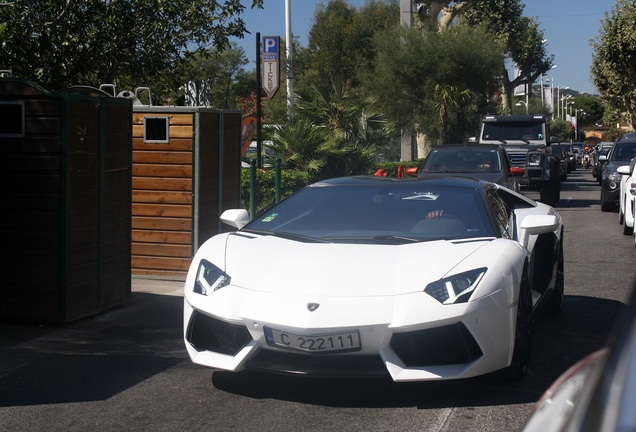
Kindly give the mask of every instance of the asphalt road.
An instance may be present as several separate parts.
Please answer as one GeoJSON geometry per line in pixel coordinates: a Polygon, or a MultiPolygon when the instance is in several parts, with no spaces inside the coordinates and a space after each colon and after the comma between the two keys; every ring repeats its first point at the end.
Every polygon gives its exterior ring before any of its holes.
{"type": "Polygon", "coordinates": [[[634,262],[635,249],[632,237],[623,236],[617,213],[602,213],[599,204],[599,187],[588,172],[579,171],[570,174],[568,181],[563,183],[561,201],[557,207],[565,221],[565,275],[566,293],[564,314],[557,318],[542,318],[537,322],[530,374],[523,382],[511,384],[489,377],[447,382],[395,384],[385,380],[306,379],[245,373],[235,374],[216,372],[191,364],[182,343],[182,282],[134,279],[131,303],[95,317],[64,325],[0,325],[0,431],[300,431],[519,431],[537,399],[555,378],[582,357],[603,345],[630,294],[636,273],[634,262]]]}

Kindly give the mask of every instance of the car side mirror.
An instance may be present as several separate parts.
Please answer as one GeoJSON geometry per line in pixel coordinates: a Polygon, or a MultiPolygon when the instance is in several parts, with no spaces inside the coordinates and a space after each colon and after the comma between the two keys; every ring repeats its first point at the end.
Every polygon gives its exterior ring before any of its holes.
{"type": "Polygon", "coordinates": [[[600,161],[598,162],[603,162],[607,161],[607,155],[599,155],[598,160],[600,161]]]}
{"type": "Polygon", "coordinates": [[[240,229],[247,224],[250,220],[249,213],[244,209],[231,209],[223,212],[220,218],[222,222],[226,224],[234,227],[240,229]]]}
{"type": "Polygon", "coordinates": [[[553,215],[528,215],[522,220],[520,226],[521,230],[519,238],[520,244],[525,248],[527,248],[530,235],[537,235],[552,232],[559,226],[559,220],[557,216],[552,214],[553,215]]]}
{"type": "Polygon", "coordinates": [[[476,143],[477,141],[476,137],[470,137],[468,140],[469,143],[476,143]]]}
{"type": "Polygon", "coordinates": [[[630,175],[631,173],[630,167],[629,165],[625,165],[617,168],[617,173],[624,175],[630,175]]]}

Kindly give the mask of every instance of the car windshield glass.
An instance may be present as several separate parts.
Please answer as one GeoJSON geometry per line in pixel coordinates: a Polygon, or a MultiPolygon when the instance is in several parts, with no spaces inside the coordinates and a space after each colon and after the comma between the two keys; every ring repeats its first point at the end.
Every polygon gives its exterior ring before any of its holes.
{"type": "Polygon", "coordinates": [[[387,244],[400,244],[408,242],[495,236],[480,194],[477,189],[439,186],[407,181],[368,185],[332,185],[306,188],[284,200],[259,216],[243,228],[243,231],[282,236],[289,239],[293,234],[300,242],[302,237],[331,242],[387,244]]]}
{"type": "Polygon", "coordinates": [[[491,149],[468,148],[437,149],[433,149],[427,157],[421,171],[428,172],[457,173],[465,173],[488,172],[494,173],[501,171],[501,163],[498,150],[491,149]]]}
{"type": "Polygon", "coordinates": [[[635,157],[636,157],[636,142],[632,143],[624,143],[618,144],[614,147],[614,151],[612,153],[612,160],[617,161],[629,161],[635,157]]]}
{"type": "Polygon", "coordinates": [[[482,140],[498,140],[504,142],[511,140],[543,140],[544,138],[543,124],[541,123],[530,124],[525,122],[486,122],[484,124],[482,140]]]}

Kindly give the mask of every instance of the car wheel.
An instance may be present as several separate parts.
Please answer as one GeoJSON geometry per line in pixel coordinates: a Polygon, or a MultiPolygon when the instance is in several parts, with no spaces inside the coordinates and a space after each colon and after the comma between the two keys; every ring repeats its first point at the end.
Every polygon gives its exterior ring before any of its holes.
{"type": "Polygon", "coordinates": [[[532,348],[531,316],[532,308],[532,301],[529,284],[527,277],[524,272],[520,283],[519,296],[517,307],[513,354],[511,364],[503,370],[503,374],[506,379],[513,381],[519,381],[524,378],[527,372],[532,348]]]}
{"type": "Polygon", "coordinates": [[[623,224],[622,222],[623,228],[623,235],[629,235],[633,234],[633,228],[627,226],[624,216],[623,217],[623,224]]]}
{"type": "Polygon", "coordinates": [[[549,181],[544,183],[541,187],[540,194],[540,201],[550,206],[555,206],[557,202],[558,198],[557,191],[558,186],[558,182],[554,181],[549,181]]]}
{"type": "Polygon", "coordinates": [[[601,211],[604,212],[609,212],[613,211],[614,207],[614,203],[612,202],[601,202],[601,211]]]}
{"type": "Polygon", "coordinates": [[[554,291],[549,301],[546,312],[551,316],[557,316],[561,314],[563,309],[564,291],[564,271],[563,248],[563,235],[562,233],[559,249],[559,253],[554,291]]]}
{"type": "Polygon", "coordinates": [[[621,210],[620,208],[619,210],[619,221],[618,223],[622,225],[624,225],[624,214],[621,210]]]}

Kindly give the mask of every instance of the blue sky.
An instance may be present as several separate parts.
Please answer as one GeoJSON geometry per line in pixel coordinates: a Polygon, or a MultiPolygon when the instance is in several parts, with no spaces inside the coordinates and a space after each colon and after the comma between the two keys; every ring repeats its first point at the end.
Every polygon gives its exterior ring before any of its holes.
{"type": "MultiPolygon", "coordinates": [[[[596,93],[591,77],[590,70],[592,55],[591,40],[597,37],[601,22],[615,4],[617,0],[525,0],[524,15],[538,18],[542,30],[547,41],[548,52],[554,55],[554,63],[557,67],[553,69],[547,74],[546,79],[554,79],[554,86],[568,87],[581,92],[596,93]]],[[[261,36],[280,36],[283,40],[286,34],[285,19],[285,0],[265,0],[263,10],[253,10],[247,7],[243,17],[250,32],[243,40],[235,40],[244,49],[250,62],[248,69],[255,68],[256,48],[256,33],[260,32],[261,36]]],[[[298,36],[302,45],[306,47],[308,35],[313,23],[315,9],[324,0],[290,0],[291,20],[291,30],[294,36],[298,36]]],[[[348,3],[358,7],[364,4],[365,0],[348,0],[348,3]]],[[[244,4],[249,5],[249,0],[243,0],[244,4]]]]}

